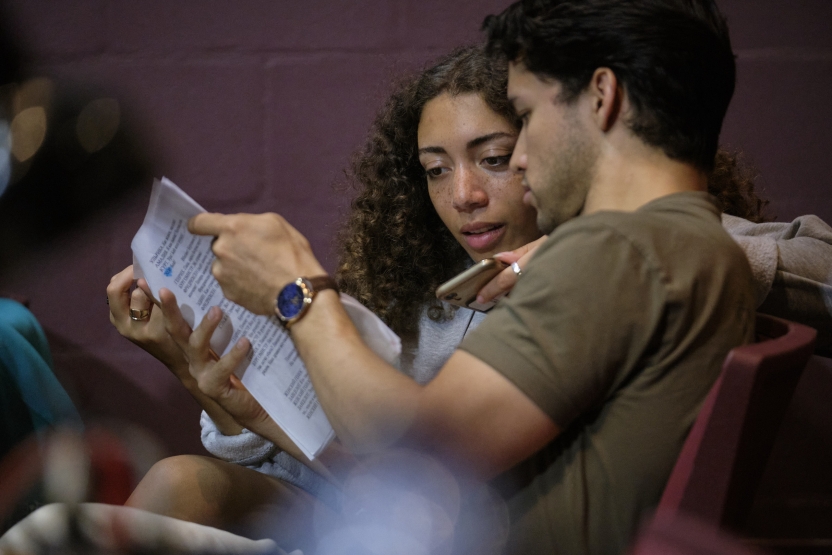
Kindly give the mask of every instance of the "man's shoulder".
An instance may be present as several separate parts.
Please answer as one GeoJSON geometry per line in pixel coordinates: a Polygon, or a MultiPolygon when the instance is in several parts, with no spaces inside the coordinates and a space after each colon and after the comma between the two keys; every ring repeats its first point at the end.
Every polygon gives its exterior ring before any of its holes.
{"type": "Polygon", "coordinates": [[[635,232],[648,231],[655,228],[664,228],[691,227],[704,229],[721,227],[720,212],[713,197],[703,192],[690,191],[671,194],[656,199],[633,211],[620,211],[610,210],[600,211],[589,215],[576,217],[562,225],[555,232],[569,233],[578,230],[588,230],[608,227],[635,232]]]}
{"type": "Polygon", "coordinates": [[[582,249],[584,243],[599,243],[610,248],[626,243],[645,253],[667,243],[674,247],[684,247],[688,250],[697,243],[705,243],[713,247],[725,246],[732,256],[736,254],[733,241],[721,225],[720,214],[711,197],[705,193],[687,192],[661,197],[632,212],[616,211],[602,211],[589,215],[577,217],[565,223],[552,233],[549,240],[541,246],[541,251],[554,248],[560,243],[568,244],[573,248],[582,249]]]}
{"type": "MultiPolygon", "coordinates": [[[[740,284],[750,280],[750,270],[743,252],[721,225],[718,210],[706,194],[684,193],[662,198],[634,212],[601,212],[576,218],[560,226],[540,248],[529,266],[530,277],[535,266],[557,268],[560,276],[569,277],[576,283],[592,282],[601,285],[614,276],[629,275],[639,267],[645,286],[651,281],[676,292],[682,291],[695,282],[711,282],[730,277],[731,281],[740,284]]],[[[535,287],[542,287],[550,280],[551,272],[542,271],[535,281],[535,287]]]]}

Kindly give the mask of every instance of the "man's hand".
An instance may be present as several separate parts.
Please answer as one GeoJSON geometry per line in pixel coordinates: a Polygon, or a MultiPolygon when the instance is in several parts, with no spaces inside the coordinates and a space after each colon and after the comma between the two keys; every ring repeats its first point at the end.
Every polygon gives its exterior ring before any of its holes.
{"type": "MultiPolygon", "coordinates": [[[[478,292],[477,303],[484,304],[496,298],[509,292],[516,285],[518,278],[517,273],[510,267],[502,271],[488,283],[478,292]]],[[[512,251],[497,254],[493,257],[507,264],[515,263],[522,269],[542,242],[546,240],[549,236],[545,235],[532,242],[512,251]]]]}
{"type": "Polygon", "coordinates": [[[188,227],[190,232],[197,235],[216,235],[212,248],[216,258],[212,266],[212,273],[219,283],[226,298],[257,314],[273,315],[275,298],[283,286],[299,277],[310,277],[327,273],[315,257],[306,238],[277,214],[264,214],[258,215],[244,214],[228,215],[203,213],[196,216],[189,221],[188,227]]]}

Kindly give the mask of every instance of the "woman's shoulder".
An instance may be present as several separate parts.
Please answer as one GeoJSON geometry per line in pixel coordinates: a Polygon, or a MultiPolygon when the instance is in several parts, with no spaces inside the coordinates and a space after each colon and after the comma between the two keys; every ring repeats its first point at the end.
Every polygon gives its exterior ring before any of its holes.
{"type": "Polygon", "coordinates": [[[461,342],[471,325],[475,315],[475,311],[465,308],[455,307],[442,303],[443,311],[439,318],[435,318],[434,303],[424,303],[420,310],[418,324],[415,330],[402,336],[402,349],[401,370],[422,385],[432,379],[450,357],[461,342]]]}

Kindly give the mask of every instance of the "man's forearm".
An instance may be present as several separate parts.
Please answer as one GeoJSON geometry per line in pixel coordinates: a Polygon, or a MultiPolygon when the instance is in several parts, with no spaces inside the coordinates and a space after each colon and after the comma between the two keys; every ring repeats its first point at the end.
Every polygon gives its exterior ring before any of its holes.
{"type": "Polygon", "coordinates": [[[366,346],[341,305],[337,292],[326,290],[317,295],[307,314],[291,328],[291,334],[299,353],[305,364],[322,407],[341,441],[351,451],[358,453],[387,446],[399,440],[410,427],[416,415],[421,386],[397,371],[366,346]]]}
{"type": "Polygon", "coordinates": [[[435,457],[450,468],[484,480],[491,478],[529,456],[555,437],[560,430],[541,409],[503,376],[485,363],[465,352],[457,352],[430,383],[424,387],[397,371],[366,347],[342,307],[335,291],[324,291],[313,303],[308,314],[292,327],[291,333],[299,352],[305,363],[320,402],[342,443],[353,453],[360,454],[403,442],[435,457]]]}

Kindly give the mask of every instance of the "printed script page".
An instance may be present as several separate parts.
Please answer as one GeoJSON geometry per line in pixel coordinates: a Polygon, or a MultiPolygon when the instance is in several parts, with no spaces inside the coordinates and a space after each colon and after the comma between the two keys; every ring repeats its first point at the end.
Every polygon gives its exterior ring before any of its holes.
{"type": "MultiPolygon", "coordinates": [[[[256,315],[224,298],[218,283],[211,274],[211,266],[214,256],[211,250],[212,237],[191,235],[187,229],[187,220],[204,210],[172,182],[164,178],[154,183],[149,207],[144,222],[132,241],[135,278],[144,277],[156,299],[161,288],[168,288],[175,294],[183,316],[193,328],[201,321],[211,306],[217,305],[222,309],[224,316],[211,340],[212,349],[221,356],[227,353],[241,336],[248,337],[252,346],[248,359],[234,372],[254,397],[308,458],[313,459],[335,435],[320,406],[304,366],[288,334],[276,318],[256,315]]],[[[352,298],[342,295],[342,302],[367,343],[383,358],[395,364],[400,351],[400,339],[374,315],[352,298]]]]}

